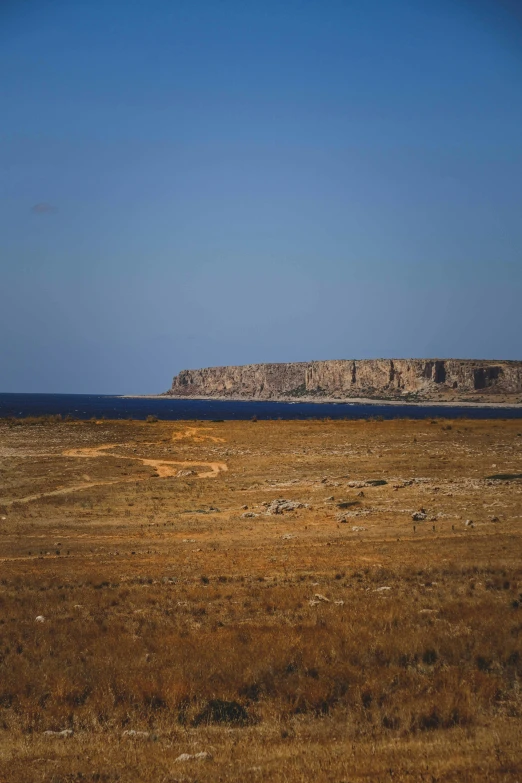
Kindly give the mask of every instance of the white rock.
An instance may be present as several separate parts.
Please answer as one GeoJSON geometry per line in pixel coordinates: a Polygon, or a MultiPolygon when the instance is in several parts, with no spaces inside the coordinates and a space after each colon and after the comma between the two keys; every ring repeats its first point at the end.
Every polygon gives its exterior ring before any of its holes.
{"type": "Polygon", "coordinates": [[[210,760],[214,757],[209,752],[203,751],[195,754],[184,753],[179,756],[175,759],[175,763],[176,762],[201,761],[210,760]]]}
{"type": "Polygon", "coordinates": [[[321,594],[316,593],[315,595],[314,593],[314,598],[318,600],[318,601],[329,602],[330,602],[330,599],[329,599],[325,596],[321,594]]]}
{"type": "Polygon", "coordinates": [[[274,515],[281,514],[286,511],[293,511],[297,509],[304,508],[308,508],[308,504],[301,503],[296,501],[292,501],[283,499],[275,499],[268,505],[266,513],[270,515],[274,515]]]}
{"type": "Polygon", "coordinates": [[[391,587],[389,586],[384,586],[377,588],[373,591],[376,592],[382,592],[391,590],[391,587]]]}
{"type": "Polygon", "coordinates": [[[45,622],[45,618],[43,615],[39,615],[35,618],[35,622],[39,623],[43,623],[45,622]]]}

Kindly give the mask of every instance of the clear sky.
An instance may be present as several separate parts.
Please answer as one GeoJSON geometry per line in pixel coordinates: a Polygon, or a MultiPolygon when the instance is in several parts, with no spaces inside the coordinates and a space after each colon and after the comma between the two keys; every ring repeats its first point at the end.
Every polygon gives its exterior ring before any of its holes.
{"type": "Polygon", "coordinates": [[[0,391],[151,393],[165,390],[178,370],[210,365],[337,358],[411,357],[522,358],[522,18],[516,0],[180,0],[2,0],[0,18],[0,391]]]}

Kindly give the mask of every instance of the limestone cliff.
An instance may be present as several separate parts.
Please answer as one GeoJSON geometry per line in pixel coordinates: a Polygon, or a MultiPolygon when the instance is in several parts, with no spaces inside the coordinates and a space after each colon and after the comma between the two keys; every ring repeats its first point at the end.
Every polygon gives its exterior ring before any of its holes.
{"type": "Polygon", "coordinates": [[[503,399],[522,402],[522,361],[493,361],[442,359],[379,359],[375,360],[333,360],[306,362],[215,367],[195,370],[184,370],[175,377],[168,395],[180,397],[223,397],[268,400],[310,398],[329,398],[340,400],[355,398],[441,400],[488,398],[492,401],[503,399]]]}

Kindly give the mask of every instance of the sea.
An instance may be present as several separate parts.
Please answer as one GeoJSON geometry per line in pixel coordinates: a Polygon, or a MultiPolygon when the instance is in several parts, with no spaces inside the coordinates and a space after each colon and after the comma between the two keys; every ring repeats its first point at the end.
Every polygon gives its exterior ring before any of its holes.
{"type": "Polygon", "coordinates": [[[397,405],[353,403],[349,402],[331,403],[202,400],[166,398],[125,397],[110,395],[4,393],[0,393],[0,418],[11,417],[17,418],[56,415],[86,420],[93,418],[145,420],[149,415],[162,420],[203,420],[212,421],[256,419],[261,420],[326,419],[364,419],[373,418],[394,419],[398,418],[429,419],[438,418],[453,419],[457,418],[480,419],[522,419],[522,407],[479,407],[401,404],[397,405]]]}

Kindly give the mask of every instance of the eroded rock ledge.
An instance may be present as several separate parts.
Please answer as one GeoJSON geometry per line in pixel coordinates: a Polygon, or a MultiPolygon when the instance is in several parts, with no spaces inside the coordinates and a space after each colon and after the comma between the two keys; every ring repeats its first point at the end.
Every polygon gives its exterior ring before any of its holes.
{"type": "Polygon", "coordinates": [[[171,389],[166,394],[178,397],[223,397],[267,400],[288,400],[306,398],[329,398],[343,400],[352,398],[440,400],[484,399],[522,402],[522,361],[503,361],[443,359],[378,359],[374,360],[339,360],[215,367],[193,370],[184,370],[174,377],[171,389]]]}

